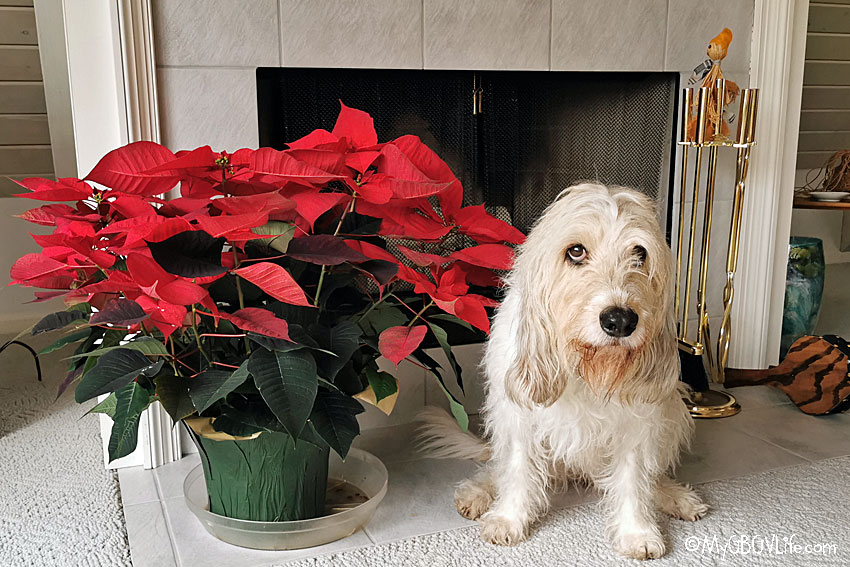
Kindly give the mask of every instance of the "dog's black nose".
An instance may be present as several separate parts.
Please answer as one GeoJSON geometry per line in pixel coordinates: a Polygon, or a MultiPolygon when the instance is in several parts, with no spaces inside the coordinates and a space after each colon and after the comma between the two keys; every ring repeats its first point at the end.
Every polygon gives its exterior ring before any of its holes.
{"type": "Polygon", "coordinates": [[[609,307],[602,311],[599,317],[600,325],[605,333],[613,337],[625,337],[631,335],[636,328],[639,318],[636,312],[629,308],[615,307],[609,307]]]}

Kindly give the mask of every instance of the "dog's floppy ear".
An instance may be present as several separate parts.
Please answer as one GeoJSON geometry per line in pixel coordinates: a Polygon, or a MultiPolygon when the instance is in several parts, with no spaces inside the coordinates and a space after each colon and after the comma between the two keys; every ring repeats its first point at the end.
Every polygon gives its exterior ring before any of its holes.
{"type": "Polygon", "coordinates": [[[549,406],[559,398],[566,386],[566,374],[563,370],[563,347],[560,343],[548,302],[545,283],[549,279],[536,268],[542,263],[528,263],[515,273],[512,291],[518,295],[514,324],[516,354],[507,371],[505,379],[506,395],[518,405],[527,406],[531,403],[549,406]]]}

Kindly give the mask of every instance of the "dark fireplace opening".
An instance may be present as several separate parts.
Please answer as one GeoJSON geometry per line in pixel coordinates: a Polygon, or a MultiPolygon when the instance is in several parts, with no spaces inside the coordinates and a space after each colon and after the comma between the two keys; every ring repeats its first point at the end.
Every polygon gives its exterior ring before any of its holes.
{"type": "Polygon", "coordinates": [[[659,222],[668,229],[678,73],[590,73],[568,72],[390,70],[287,68],[262,68],[257,71],[260,145],[279,149],[317,128],[331,129],[339,111],[339,101],[372,114],[380,142],[414,133],[446,161],[465,187],[464,205],[486,203],[488,211],[525,232],[561,190],[579,181],[594,180],[607,184],[630,186],[643,192],[659,202],[659,222]]]}
{"type": "MultiPolygon", "coordinates": [[[[658,201],[659,222],[669,235],[671,220],[671,187],[678,73],[621,73],[446,71],[285,68],[260,68],[257,72],[260,145],[281,149],[317,128],[332,129],[341,104],[367,111],[373,118],[379,141],[388,141],[407,134],[417,135],[445,161],[464,186],[464,206],[485,203],[489,212],[525,232],[563,189],[583,180],[636,188],[658,201]]],[[[452,345],[482,342],[484,334],[450,323],[447,328],[452,345]]],[[[476,244],[465,236],[457,235],[439,253],[476,244]]],[[[392,252],[401,240],[394,239],[386,244],[392,252]]],[[[438,347],[435,340],[426,339],[425,346],[438,347]]]]}

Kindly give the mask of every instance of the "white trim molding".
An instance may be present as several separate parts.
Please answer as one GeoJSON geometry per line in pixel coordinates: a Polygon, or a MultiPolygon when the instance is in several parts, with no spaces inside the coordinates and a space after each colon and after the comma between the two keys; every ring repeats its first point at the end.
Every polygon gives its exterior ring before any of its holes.
{"type": "Polygon", "coordinates": [[[733,341],[729,364],[734,367],[761,368],[778,361],[784,299],[785,275],[790,227],[800,115],[808,6],[808,0],[781,2],[774,0],[755,0],[750,73],[751,86],[761,89],[756,135],[757,144],[753,150],[743,220],[736,301],[733,305],[733,341]]]}
{"type": "MultiPolygon", "coordinates": [[[[123,77],[125,122],[127,142],[144,141],[160,142],[160,133],[156,84],[156,69],[153,42],[153,31],[150,0],[117,0],[117,9],[123,77]]],[[[145,469],[154,468],[180,459],[182,455],[180,432],[161,404],[155,403],[147,409],[140,422],[140,444],[145,469]]]]}
{"type": "MultiPolygon", "coordinates": [[[[62,0],[61,19],[64,24],[64,41],[66,47],[71,109],[78,175],[85,176],[102,156],[115,148],[130,142],[142,140],[159,141],[159,125],[150,0],[62,0]]],[[[101,416],[101,434],[104,440],[104,459],[108,468],[143,465],[147,468],[153,468],[179,459],[182,451],[179,431],[159,403],[154,403],[142,416],[139,426],[139,442],[135,452],[110,464],[106,450],[112,424],[108,417],[101,416]]]]}
{"type": "Polygon", "coordinates": [[[118,0],[118,10],[121,41],[128,138],[130,142],[144,140],[158,143],[160,139],[160,129],[157,99],[156,76],[153,41],[153,32],[150,0],[118,0]]]}

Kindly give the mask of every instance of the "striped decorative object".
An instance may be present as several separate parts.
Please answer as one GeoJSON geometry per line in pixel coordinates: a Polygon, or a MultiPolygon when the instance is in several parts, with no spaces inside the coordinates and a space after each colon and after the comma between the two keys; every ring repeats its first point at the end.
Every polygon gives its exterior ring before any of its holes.
{"type": "Polygon", "coordinates": [[[812,415],[821,415],[843,411],[850,407],[850,376],[848,366],[850,359],[850,344],[842,338],[832,335],[819,336],[804,336],[793,343],[783,361],[777,366],[759,370],[726,369],[725,387],[755,385],[770,385],[780,389],[805,413],[812,415]]]}

